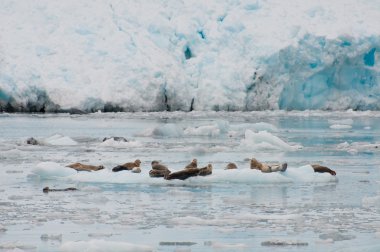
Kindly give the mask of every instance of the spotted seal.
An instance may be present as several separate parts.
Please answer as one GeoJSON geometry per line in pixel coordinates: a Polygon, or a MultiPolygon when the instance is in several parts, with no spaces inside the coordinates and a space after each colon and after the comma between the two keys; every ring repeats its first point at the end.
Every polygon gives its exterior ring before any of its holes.
{"type": "Polygon", "coordinates": [[[140,167],[141,161],[138,159],[133,162],[130,162],[120,165],[117,166],[112,169],[113,172],[117,172],[125,170],[133,170],[135,168],[140,167]]]}

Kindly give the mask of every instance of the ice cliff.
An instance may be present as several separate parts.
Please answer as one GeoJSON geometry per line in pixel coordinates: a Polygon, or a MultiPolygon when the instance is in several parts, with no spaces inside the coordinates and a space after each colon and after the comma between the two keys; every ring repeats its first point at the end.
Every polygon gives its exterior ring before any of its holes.
{"type": "Polygon", "coordinates": [[[327,0],[315,1],[293,0],[289,1],[275,0],[212,0],[204,1],[196,0],[128,1],[107,0],[63,1],[53,0],[1,0],[0,8],[0,111],[61,111],[72,108],[88,111],[127,111],[198,110],[253,110],[276,109],[295,110],[314,109],[337,110],[351,109],[364,110],[369,109],[380,110],[380,67],[379,63],[380,37],[380,0],[327,0]]]}

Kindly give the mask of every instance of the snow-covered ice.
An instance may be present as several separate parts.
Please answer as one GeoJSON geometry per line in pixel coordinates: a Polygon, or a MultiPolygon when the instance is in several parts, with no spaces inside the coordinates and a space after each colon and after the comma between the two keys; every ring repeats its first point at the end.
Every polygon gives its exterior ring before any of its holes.
{"type": "Polygon", "coordinates": [[[294,0],[290,1],[274,0],[207,0],[123,1],[105,0],[83,1],[70,0],[62,1],[40,0],[2,0],[0,4],[0,24],[7,24],[0,27],[0,110],[13,111],[63,111],[81,112],[70,108],[93,112],[99,111],[162,111],[167,110],[198,111],[221,110],[238,111],[272,109],[324,109],[333,110],[352,109],[356,110],[379,109],[379,58],[380,32],[378,24],[380,9],[378,0],[324,0],[314,1],[294,0]]]}

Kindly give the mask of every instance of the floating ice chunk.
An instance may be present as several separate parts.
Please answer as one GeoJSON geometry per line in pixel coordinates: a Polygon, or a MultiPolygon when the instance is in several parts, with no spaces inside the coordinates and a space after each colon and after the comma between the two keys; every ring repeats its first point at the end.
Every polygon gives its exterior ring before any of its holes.
{"type": "Polygon", "coordinates": [[[38,176],[43,179],[47,179],[57,177],[64,177],[76,174],[77,172],[73,169],[66,167],[65,167],[60,164],[53,162],[42,162],[36,165],[36,167],[32,169],[31,173],[38,176]]]}
{"type": "Polygon", "coordinates": [[[111,138],[111,139],[106,140],[103,142],[99,144],[99,146],[104,147],[122,148],[132,148],[141,147],[142,145],[142,143],[138,141],[130,141],[126,142],[120,141],[115,141],[115,140],[111,138]]]}
{"type": "Polygon", "coordinates": [[[334,129],[351,129],[352,127],[351,125],[339,124],[334,124],[329,126],[331,127],[329,128],[334,129]]]}
{"type": "Polygon", "coordinates": [[[114,235],[115,234],[109,233],[89,233],[88,236],[94,238],[106,237],[110,237],[114,235]]]}
{"type": "Polygon", "coordinates": [[[0,244],[0,250],[3,250],[10,251],[8,250],[15,251],[34,250],[36,249],[36,247],[32,245],[23,244],[23,243],[17,241],[15,242],[11,242],[0,244]]]}
{"type": "Polygon", "coordinates": [[[332,233],[328,233],[319,235],[319,238],[324,240],[327,239],[331,239],[335,241],[351,240],[356,238],[356,236],[355,235],[343,234],[339,232],[330,232],[332,233]]]}
{"type": "Polygon", "coordinates": [[[140,245],[124,242],[109,241],[101,240],[92,240],[88,241],[72,241],[66,242],[59,248],[63,252],[69,252],[74,251],[72,252],[80,251],[95,252],[99,251],[122,252],[148,252],[153,251],[152,247],[145,245],[140,245]]]}
{"type": "Polygon", "coordinates": [[[33,173],[45,179],[49,178],[53,179],[58,177],[62,179],[64,178],[70,181],[98,183],[131,184],[172,184],[176,185],[189,184],[207,185],[208,184],[230,183],[249,184],[272,184],[295,183],[323,183],[338,182],[337,176],[332,176],[327,173],[315,173],[312,167],[309,165],[297,168],[289,167],[286,172],[263,173],[257,170],[247,169],[238,169],[232,170],[214,169],[212,175],[203,177],[193,177],[184,181],[174,180],[168,181],[163,179],[153,178],[149,177],[149,169],[142,169],[141,173],[136,173],[124,172],[116,173],[106,169],[95,172],[76,172],[75,170],[66,168],[54,163],[57,167],[50,170],[51,165],[42,162],[42,168],[34,169],[33,173]]]}
{"type": "Polygon", "coordinates": [[[376,196],[370,197],[364,197],[362,200],[362,206],[366,208],[375,207],[380,207],[380,195],[376,196]]]}
{"type": "Polygon", "coordinates": [[[306,242],[298,241],[280,240],[271,240],[269,241],[265,241],[260,244],[263,246],[308,246],[308,243],[306,242]]]}
{"type": "Polygon", "coordinates": [[[287,224],[302,221],[303,219],[302,215],[298,214],[257,214],[253,214],[247,213],[249,214],[243,214],[231,216],[232,217],[226,216],[220,217],[216,216],[213,218],[206,218],[208,219],[193,216],[175,217],[171,219],[171,222],[176,225],[182,225],[189,226],[200,225],[221,226],[223,227],[228,225],[251,224],[256,221],[267,221],[269,220],[274,223],[278,223],[287,224]]]}
{"type": "Polygon", "coordinates": [[[59,134],[56,134],[52,136],[45,139],[44,140],[43,142],[46,144],[50,145],[54,145],[71,146],[79,144],[68,136],[64,136],[59,134]]]}
{"type": "Polygon", "coordinates": [[[184,134],[186,135],[205,136],[216,136],[220,135],[221,131],[218,126],[219,125],[204,125],[206,126],[193,127],[189,127],[184,130],[184,134]]]}
{"type": "Polygon", "coordinates": [[[357,152],[361,151],[380,151],[380,143],[376,143],[360,142],[352,142],[351,144],[347,142],[344,142],[337,145],[337,147],[338,150],[343,150],[353,154],[359,153],[357,152]]]}
{"type": "Polygon", "coordinates": [[[244,148],[249,148],[253,150],[272,150],[291,151],[299,149],[303,148],[302,147],[301,145],[290,145],[278,137],[266,131],[260,131],[256,133],[250,130],[246,130],[245,133],[245,137],[241,142],[240,146],[244,148]]]}
{"type": "Polygon", "coordinates": [[[175,124],[173,124],[169,123],[169,124],[160,125],[153,128],[151,128],[147,129],[140,133],[136,134],[136,136],[151,137],[179,137],[183,135],[183,130],[175,124]]]}
{"type": "Polygon", "coordinates": [[[242,243],[237,243],[233,244],[231,243],[213,242],[209,242],[204,245],[206,245],[210,246],[214,249],[218,249],[216,250],[223,249],[233,250],[240,249],[246,249],[249,247],[246,244],[242,243]]]}
{"type": "Polygon", "coordinates": [[[353,124],[353,120],[349,118],[350,119],[337,119],[339,120],[329,119],[328,122],[329,124],[334,125],[332,124],[347,125],[351,125],[353,124]]]}

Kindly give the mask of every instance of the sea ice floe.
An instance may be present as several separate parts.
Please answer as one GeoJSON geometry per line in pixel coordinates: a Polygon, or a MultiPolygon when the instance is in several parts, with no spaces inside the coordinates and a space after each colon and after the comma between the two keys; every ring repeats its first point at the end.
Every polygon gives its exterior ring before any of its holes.
{"type": "Polygon", "coordinates": [[[74,252],[81,251],[94,252],[101,251],[108,252],[106,251],[113,252],[149,252],[153,251],[153,248],[147,245],[140,245],[131,243],[123,242],[109,241],[93,239],[89,241],[69,241],[62,244],[59,251],[66,252],[74,252]]]}
{"type": "Polygon", "coordinates": [[[115,140],[111,138],[111,139],[106,140],[99,144],[98,146],[103,147],[123,148],[132,148],[141,147],[144,145],[139,141],[130,141],[126,142],[122,141],[115,141],[115,140]]]}
{"type": "Polygon", "coordinates": [[[67,136],[65,136],[58,134],[56,134],[54,135],[44,139],[43,142],[44,143],[48,145],[54,145],[69,146],[78,145],[78,143],[71,138],[67,136]]]}
{"type": "Polygon", "coordinates": [[[288,151],[292,151],[297,150],[302,148],[302,146],[300,145],[291,145],[287,143],[283,140],[276,136],[266,131],[261,131],[257,132],[257,133],[250,130],[246,130],[244,139],[241,140],[240,147],[245,149],[260,150],[267,150],[288,151]]]}
{"type": "Polygon", "coordinates": [[[351,125],[339,124],[334,124],[329,126],[331,127],[329,128],[334,129],[351,129],[352,127],[351,125]]]}

